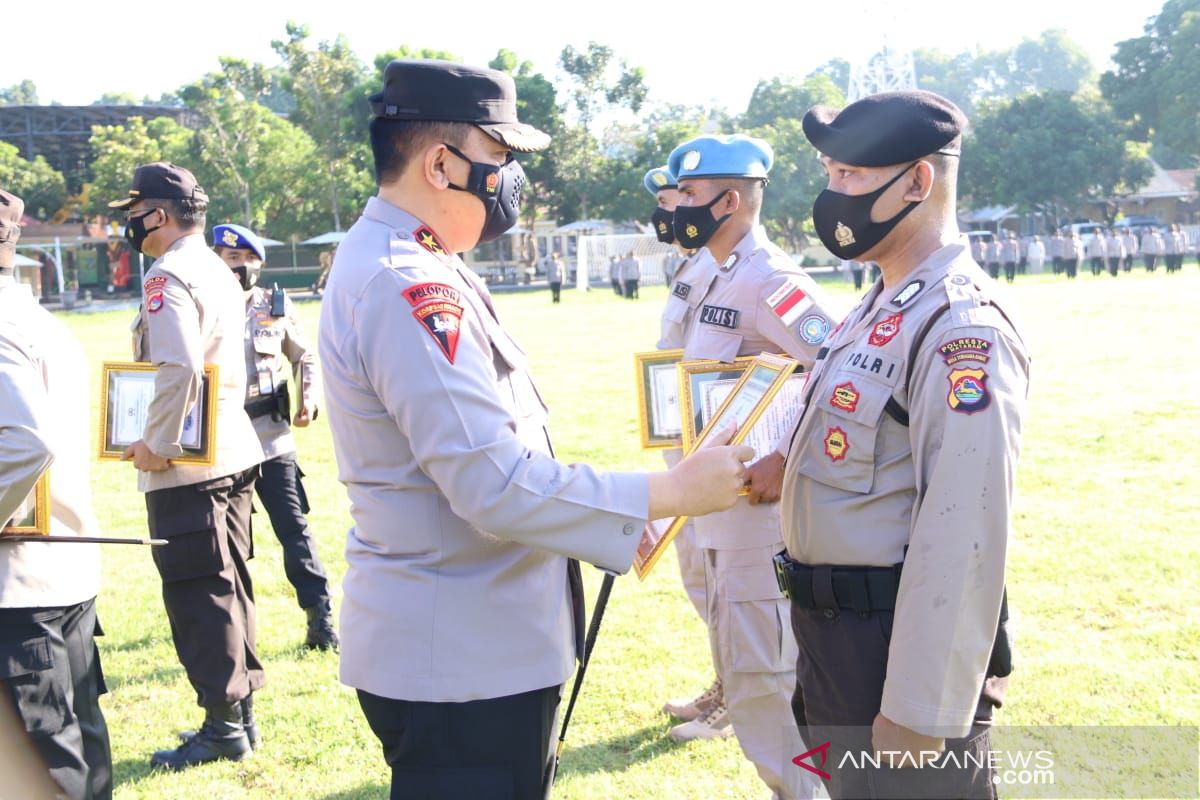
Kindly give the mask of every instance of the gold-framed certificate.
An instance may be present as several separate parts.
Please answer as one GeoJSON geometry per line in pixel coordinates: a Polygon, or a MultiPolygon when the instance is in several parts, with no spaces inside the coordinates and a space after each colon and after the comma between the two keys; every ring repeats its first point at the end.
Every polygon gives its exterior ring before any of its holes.
{"type": "MultiPolygon", "coordinates": [[[[704,446],[713,435],[723,431],[733,422],[737,422],[737,429],[729,444],[743,444],[777,397],[792,378],[798,362],[788,357],[763,353],[746,364],[735,384],[685,452],[689,454],[704,446]]],[[[634,561],[634,567],[640,579],[644,580],[688,519],[682,516],[673,519],[652,521],[645,527],[634,561]]],[[[777,442],[777,437],[764,446],[765,451],[777,442]]],[[[803,385],[798,381],[793,386],[797,394],[803,385]]],[[[711,362],[727,368],[731,365],[711,362]]],[[[759,456],[766,454],[755,450],[759,456]]]]}
{"type": "Polygon", "coordinates": [[[40,476],[28,498],[20,505],[10,521],[6,523],[0,531],[1,536],[48,536],[50,532],[50,510],[49,471],[40,476]]]}
{"type": "MultiPolygon", "coordinates": [[[[146,362],[125,362],[107,361],[102,364],[101,409],[101,434],[99,458],[103,460],[119,460],[125,448],[142,438],[148,418],[148,410],[155,393],[156,366],[146,362]]],[[[184,418],[179,439],[184,454],[170,458],[172,463],[214,465],[216,456],[216,425],[218,370],[217,365],[205,364],[203,372],[200,395],[184,418]]]]}
{"type": "Polygon", "coordinates": [[[639,424],[643,449],[657,449],[681,446],[682,424],[680,414],[679,384],[676,375],[676,366],[684,353],[682,349],[634,353],[638,394],[639,424]]]}
{"type": "Polygon", "coordinates": [[[692,444],[740,379],[754,358],[748,356],[738,358],[732,363],[709,360],[681,361],[676,367],[682,413],[682,445],[685,450],[690,450],[692,444]]]}

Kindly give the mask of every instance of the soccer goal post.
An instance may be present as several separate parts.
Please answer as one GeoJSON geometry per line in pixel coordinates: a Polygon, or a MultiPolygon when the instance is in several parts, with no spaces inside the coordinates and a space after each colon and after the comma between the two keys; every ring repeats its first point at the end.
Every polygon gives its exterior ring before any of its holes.
{"type": "Polygon", "coordinates": [[[666,284],[682,260],[675,247],[659,242],[653,234],[610,234],[606,235],[584,235],[579,237],[576,252],[576,284],[578,289],[585,289],[592,285],[610,285],[610,272],[614,265],[632,254],[640,263],[640,281],[641,286],[666,284]]]}

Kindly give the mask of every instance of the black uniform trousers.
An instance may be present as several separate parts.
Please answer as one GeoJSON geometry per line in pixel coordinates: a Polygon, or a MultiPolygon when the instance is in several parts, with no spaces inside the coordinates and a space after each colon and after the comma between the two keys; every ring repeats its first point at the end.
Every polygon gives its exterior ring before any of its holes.
{"type": "Polygon", "coordinates": [[[806,759],[832,776],[824,781],[832,800],[846,800],[850,798],[996,798],[989,769],[977,769],[974,764],[989,762],[991,708],[1003,699],[988,691],[980,701],[975,723],[966,737],[946,740],[942,763],[950,756],[952,765],[967,764],[967,768],[920,769],[865,766],[858,753],[874,754],[870,729],[880,709],[893,619],[892,612],[873,611],[864,616],[850,610],[834,612],[803,608],[792,602],[791,621],[798,645],[797,686],[792,701],[793,713],[805,743],[811,749],[830,743],[823,766],[819,757],[806,759]],[[856,764],[837,769],[848,752],[854,754],[856,764]]]}
{"type": "Polygon", "coordinates": [[[99,696],[107,692],[94,636],[103,635],[96,618],[95,599],[61,608],[0,608],[0,682],[6,695],[0,702],[10,701],[43,763],[66,797],[76,800],[100,800],[112,797],[112,770],[108,731],[99,703],[99,696]]]}
{"type": "Polygon", "coordinates": [[[286,577],[295,589],[299,606],[305,609],[329,603],[330,599],[327,577],[319,557],[306,517],[309,505],[302,481],[303,474],[298,465],[295,453],[284,453],[261,463],[261,474],[255,485],[255,490],[269,518],[275,535],[281,545],[286,577]]]}
{"type": "Polygon", "coordinates": [[[562,285],[562,281],[550,282],[549,285],[552,295],[552,303],[560,303],[560,296],[562,285]]]}
{"type": "Polygon", "coordinates": [[[543,796],[543,782],[551,757],[562,686],[553,686],[516,695],[458,703],[406,701],[386,698],[358,690],[359,701],[369,724],[382,745],[385,759],[392,769],[391,800],[444,800],[448,798],[470,798],[474,800],[540,800],[543,796]]]}
{"type": "Polygon", "coordinates": [[[163,598],[178,656],[197,695],[197,703],[205,708],[238,701],[263,685],[265,676],[255,652],[255,610],[252,585],[247,563],[253,554],[250,514],[254,484],[259,469],[257,465],[249,470],[209,481],[147,492],[146,501],[151,536],[168,540],[168,544],[151,549],[162,581],[163,598]]]}

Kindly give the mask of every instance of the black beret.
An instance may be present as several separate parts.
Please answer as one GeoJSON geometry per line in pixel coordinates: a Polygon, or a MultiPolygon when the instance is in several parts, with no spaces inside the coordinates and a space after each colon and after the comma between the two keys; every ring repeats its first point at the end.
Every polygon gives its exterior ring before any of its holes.
{"type": "Polygon", "coordinates": [[[868,167],[879,167],[909,162],[939,151],[964,132],[968,122],[960,109],[948,99],[928,91],[911,90],[886,92],[867,96],[838,111],[826,106],[816,106],[808,111],[801,122],[807,138],[820,153],[848,165],[868,167]]]}
{"type": "Polygon", "coordinates": [[[550,138],[547,134],[518,120],[515,81],[505,72],[444,61],[416,59],[391,61],[385,69],[383,89],[368,98],[376,118],[473,123],[509,149],[521,152],[534,152],[549,146],[550,138]]]}

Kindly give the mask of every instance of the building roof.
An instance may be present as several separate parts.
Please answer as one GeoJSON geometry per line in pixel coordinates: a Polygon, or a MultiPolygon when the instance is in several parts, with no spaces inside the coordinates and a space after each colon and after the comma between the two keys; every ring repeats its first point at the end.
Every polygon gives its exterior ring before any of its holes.
{"type": "Polygon", "coordinates": [[[1135,192],[1125,196],[1121,199],[1144,200],[1165,198],[1194,199],[1197,195],[1195,182],[1196,176],[1196,169],[1165,170],[1151,158],[1153,172],[1149,180],[1135,192]]]}

